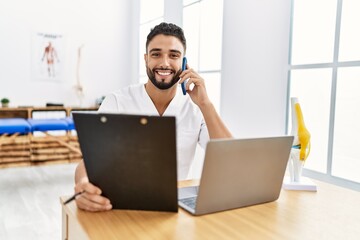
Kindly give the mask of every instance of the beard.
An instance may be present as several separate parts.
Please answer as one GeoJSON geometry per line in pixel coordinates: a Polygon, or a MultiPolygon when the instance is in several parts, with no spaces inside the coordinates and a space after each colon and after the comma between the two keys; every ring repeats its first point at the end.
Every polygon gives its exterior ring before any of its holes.
{"type": "MultiPolygon", "coordinates": [[[[164,90],[168,89],[175,85],[179,80],[179,76],[181,73],[182,72],[181,69],[177,72],[175,74],[171,80],[171,81],[167,83],[164,79],[159,80],[161,81],[155,79],[155,69],[152,70],[148,67],[146,67],[146,69],[148,77],[153,84],[154,85],[159,89],[164,90]]],[[[168,69],[158,68],[157,70],[166,70],[168,69]]]]}

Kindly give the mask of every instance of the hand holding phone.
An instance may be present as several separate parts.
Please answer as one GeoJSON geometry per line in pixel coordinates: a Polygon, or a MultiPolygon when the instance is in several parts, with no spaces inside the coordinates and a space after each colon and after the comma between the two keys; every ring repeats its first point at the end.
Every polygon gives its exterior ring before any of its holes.
{"type": "MultiPolygon", "coordinates": [[[[181,86],[183,94],[184,95],[186,95],[186,86],[187,80],[185,81],[182,83],[181,82],[181,86]]],[[[182,66],[182,71],[186,70],[187,61],[186,57],[183,57],[182,66]]]]}

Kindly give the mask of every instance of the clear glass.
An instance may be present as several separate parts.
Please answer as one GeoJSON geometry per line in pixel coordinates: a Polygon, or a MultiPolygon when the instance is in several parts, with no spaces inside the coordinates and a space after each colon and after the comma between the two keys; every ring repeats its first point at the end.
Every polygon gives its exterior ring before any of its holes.
{"type": "Polygon", "coordinates": [[[200,73],[201,77],[204,79],[206,88],[208,95],[214,106],[217,112],[220,113],[220,103],[221,83],[221,74],[219,73],[200,73]]]}
{"type": "Polygon", "coordinates": [[[187,43],[186,58],[187,56],[189,66],[194,69],[198,71],[199,63],[199,49],[200,27],[200,19],[199,15],[200,11],[200,5],[201,4],[197,3],[183,8],[183,28],[187,43]]]}
{"type": "Polygon", "coordinates": [[[162,22],[163,22],[163,18],[160,18],[153,21],[149,22],[145,24],[140,25],[139,40],[139,75],[142,76],[146,76],[146,70],[144,58],[144,54],[146,53],[146,44],[147,36],[152,28],[158,24],[162,22]]]}
{"type": "Polygon", "coordinates": [[[209,96],[218,112],[220,108],[220,99],[221,73],[220,75],[221,63],[222,37],[222,28],[223,0],[203,0],[201,1],[184,1],[185,6],[185,2],[194,3],[183,8],[183,27],[187,41],[187,49],[186,54],[189,66],[199,72],[206,71],[218,71],[220,72],[204,73],[199,73],[205,80],[206,86],[209,96]]]}
{"type": "Polygon", "coordinates": [[[357,136],[360,135],[360,89],[360,67],[349,67],[347,68],[339,68],[338,71],[335,116],[334,137],[332,174],[336,176],[358,182],[360,182],[360,153],[358,149],[360,145],[360,138],[357,136]]]}
{"type": "Polygon", "coordinates": [[[200,33],[200,45],[199,43],[200,51],[200,64],[199,68],[201,71],[212,70],[217,70],[221,69],[222,38],[223,0],[205,0],[200,3],[201,8],[200,33]]]}
{"type": "Polygon", "coordinates": [[[360,12],[360,0],[343,0],[342,11],[341,25],[340,34],[339,61],[360,61],[360,33],[359,28],[360,16],[359,12],[360,12]]]}
{"type": "Polygon", "coordinates": [[[292,45],[292,55],[291,64],[308,64],[328,62],[333,62],[334,40],[336,21],[336,16],[337,0],[294,0],[293,28],[292,45]]]}
{"type": "Polygon", "coordinates": [[[140,23],[142,24],[160,17],[163,17],[164,13],[164,0],[141,0],[140,5],[140,23]]]}
{"type": "Polygon", "coordinates": [[[192,3],[202,1],[200,0],[183,0],[183,6],[186,6],[192,3]]]}
{"type": "MultiPolygon", "coordinates": [[[[326,173],[328,152],[328,139],[330,108],[331,89],[332,69],[308,69],[304,70],[291,70],[290,97],[297,97],[299,101],[302,111],[305,123],[305,124],[311,135],[311,151],[304,167],[313,170],[324,173],[326,173]]],[[[291,129],[291,107],[289,103],[290,108],[289,113],[289,126],[288,133],[291,129]]]]}

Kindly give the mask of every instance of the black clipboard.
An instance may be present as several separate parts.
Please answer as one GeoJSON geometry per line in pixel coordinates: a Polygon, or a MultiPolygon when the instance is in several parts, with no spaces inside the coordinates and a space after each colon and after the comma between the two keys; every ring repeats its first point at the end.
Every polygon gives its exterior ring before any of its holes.
{"type": "Polygon", "coordinates": [[[73,112],[74,121],[89,181],[100,188],[103,196],[109,198],[114,209],[148,210],[178,212],[177,188],[177,165],[176,142],[176,122],[175,117],[167,117],[138,115],[99,113],[73,112]]]}

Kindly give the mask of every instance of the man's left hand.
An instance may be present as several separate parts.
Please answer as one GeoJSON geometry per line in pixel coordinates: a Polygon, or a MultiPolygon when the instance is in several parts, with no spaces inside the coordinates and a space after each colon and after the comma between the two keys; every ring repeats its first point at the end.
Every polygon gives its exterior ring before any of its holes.
{"type": "Polygon", "coordinates": [[[206,90],[204,79],[195,71],[187,65],[187,69],[183,71],[180,75],[181,80],[180,78],[179,84],[183,83],[186,79],[187,81],[185,88],[190,97],[191,97],[192,101],[200,107],[208,104],[211,103],[208,97],[206,90]],[[192,88],[189,87],[192,85],[192,88]]]}

